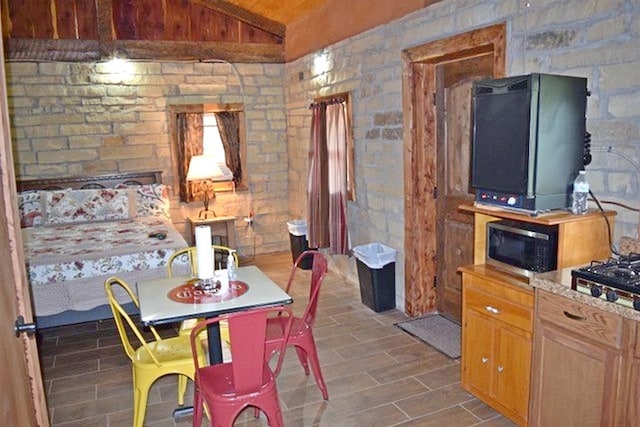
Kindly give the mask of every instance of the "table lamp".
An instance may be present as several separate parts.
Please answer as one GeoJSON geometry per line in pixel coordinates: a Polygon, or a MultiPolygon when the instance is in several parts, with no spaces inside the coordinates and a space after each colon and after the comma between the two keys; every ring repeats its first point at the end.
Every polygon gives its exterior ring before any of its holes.
{"type": "Polygon", "coordinates": [[[224,174],[216,162],[215,157],[204,155],[198,155],[191,158],[186,179],[191,182],[196,181],[200,182],[200,186],[201,190],[204,194],[203,199],[203,205],[204,209],[199,212],[199,219],[207,219],[210,213],[214,218],[216,216],[215,212],[209,209],[209,192],[211,188],[212,194],[211,199],[215,198],[215,190],[212,184],[214,180],[224,178],[224,174]]]}

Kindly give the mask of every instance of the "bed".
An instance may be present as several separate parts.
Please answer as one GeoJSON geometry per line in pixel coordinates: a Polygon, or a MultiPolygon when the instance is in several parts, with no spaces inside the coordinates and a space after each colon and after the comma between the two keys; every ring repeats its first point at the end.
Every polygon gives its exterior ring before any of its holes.
{"type": "MultiPolygon", "coordinates": [[[[166,276],[166,262],[172,253],[189,245],[171,223],[168,189],[161,181],[161,171],[103,176],[17,181],[19,212],[27,271],[37,327],[41,328],[71,324],[112,317],[104,291],[104,280],[111,276],[117,276],[134,285],[137,280],[166,276]]],[[[189,270],[186,262],[177,269],[189,270]]],[[[126,297],[119,294],[119,298],[124,304],[126,297]]]]}

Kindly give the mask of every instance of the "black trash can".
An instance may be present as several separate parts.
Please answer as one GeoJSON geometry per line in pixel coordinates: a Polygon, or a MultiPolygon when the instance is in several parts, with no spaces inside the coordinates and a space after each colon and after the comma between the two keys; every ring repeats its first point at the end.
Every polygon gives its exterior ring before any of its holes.
{"type": "MultiPolygon", "coordinates": [[[[307,224],[306,220],[292,220],[287,222],[288,231],[289,231],[292,258],[294,263],[302,253],[309,249],[306,233],[307,231],[307,224]]],[[[308,270],[312,268],[313,257],[306,257],[299,265],[298,267],[304,270],[308,270]]]]}
{"type": "Polygon", "coordinates": [[[381,312],[395,308],[395,257],[396,251],[393,249],[378,243],[373,243],[368,245],[358,246],[353,249],[356,258],[361,298],[361,302],[376,312],[381,312]]]}

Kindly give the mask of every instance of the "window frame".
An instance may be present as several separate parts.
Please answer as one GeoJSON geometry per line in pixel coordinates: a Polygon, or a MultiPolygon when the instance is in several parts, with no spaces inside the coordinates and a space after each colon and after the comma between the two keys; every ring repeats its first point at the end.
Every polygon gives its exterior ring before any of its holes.
{"type": "Polygon", "coordinates": [[[238,113],[239,124],[240,152],[239,152],[242,171],[240,182],[234,185],[234,181],[214,182],[213,185],[214,192],[248,191],[248,172],[246,164],[247,146],[244,104],[240,103],[203,103],[201,104],[174,104],[169,106],[170,122],[170,141],[173,173],[173,181],[174,195],[180,195],[181,184],[179,173],[180,152],[179,148],[177,120],[178,114],[185,113],[197,113],[234,112],[238,113]]]}

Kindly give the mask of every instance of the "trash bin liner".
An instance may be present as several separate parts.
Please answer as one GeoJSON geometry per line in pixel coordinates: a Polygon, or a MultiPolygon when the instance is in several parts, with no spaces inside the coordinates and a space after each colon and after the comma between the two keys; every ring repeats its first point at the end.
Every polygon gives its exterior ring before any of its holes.
{"type": "Polygon", "coordinates": [[[361,300],[364,304],[376,312],[379,312],[395,308],[395,262],[396,250],[379,243],[372,243],[370,244],[354,247],[353,251],[356,258],[358,275],[360,288],[361,300]]]}
{"type": "MultiPolygon", "coordinates": [[[[293,220],[287,221],[287,227],[289,232],[292,258],[294,263],[303,252],[309,249],[306,235],[307,231],[307,220],[295,219],[293,220]]],[[[299,264],[299,269],[308,270],[312,268],[312,257],[308,257],[299,264]]]]}

